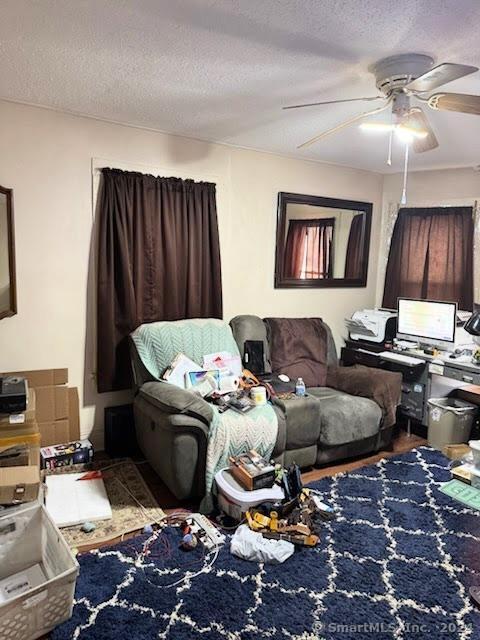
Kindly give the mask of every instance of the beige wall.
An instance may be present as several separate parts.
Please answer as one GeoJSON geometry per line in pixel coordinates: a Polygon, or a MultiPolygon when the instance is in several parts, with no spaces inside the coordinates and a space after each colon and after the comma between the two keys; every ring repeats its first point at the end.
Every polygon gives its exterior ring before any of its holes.
{"type": "Polygon", "coordinates": [[[338,343],[343,332],[343,318],[358,308],[374,303],[382,189],[382,175],[206,143],[0,101],[0,183],[14,189],[15,209],[18,297],[18,316],[0,321],[0,370],[69,367],[71,385],[80,386],[82,434],[87,435],[93,430],[93,438],[100,444],[104,406],[122,402],[130,397],[129,392],[97,396],[93,379],[94,361],[93,265],[89,258],[92,233],[92,196],[96,181],[92,166],[115,166],[215,181],[218,186],[218,206],[222,260],[225,319],[241,313],[288,316],[323,316],[332,327],[338,343]],[[279,191],[293,192],[366,201],[374,203],[368,286],[360,289],[274,290],[273,283],[277,195],[279,191]]]}
{"type": "MultiPolygon", "coordinates": [[[[474,206],[476,202],[480,202],[480,172],[470,168],[412,172],[408,175],[407,196],[407,206],[411,207],[444,206],[474,206]]],[[[403,174],[392,174],[384,176],[383,190],[381,244],[379,255],[377,291],[376,301],[380,306],[383,294],[385,270],[388,253],[389,243],[401,195],[403,174]]],[[[475,302],[480,302],[480,224],[477,205],[474,245],[474,271],[475,302]]]]}

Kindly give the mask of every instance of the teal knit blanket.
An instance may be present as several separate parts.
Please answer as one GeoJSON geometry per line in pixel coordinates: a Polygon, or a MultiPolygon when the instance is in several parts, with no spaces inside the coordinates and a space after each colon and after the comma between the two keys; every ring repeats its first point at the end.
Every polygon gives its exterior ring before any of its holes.
{"type": "Polygon", "coordinates": [[[178,354],[182,353],[198,364],[201,369],[204,356],[218,351],[227,351],[234,355],[239,355],[239,351],[229,325],[222,320],[210,318],[206,319],[193,319],[174,321],[162,321],[140,325],[131,335],[143,363],[151,375],[160,380],[164,372],[178,354]]]}

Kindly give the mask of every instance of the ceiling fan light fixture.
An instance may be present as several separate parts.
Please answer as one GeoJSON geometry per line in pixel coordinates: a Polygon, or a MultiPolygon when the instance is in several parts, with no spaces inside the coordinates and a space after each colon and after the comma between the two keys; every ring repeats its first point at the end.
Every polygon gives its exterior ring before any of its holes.
{"type": "Polygon", "coordinates": [[[416,138],[421,139],[427,137],[428,133],[426,130],[418,129],[403,124],[371,122],[365,122],[359,125],[359,127],[362,131],[383,133],[392,131],[396,133],[400,139],[406,142],[409,142],[416,138]]]}
{"type": "Polygon", "coordinates": [[[375,132],[389,132],[395,130],[397,125],[389,123],[369,122],[364,122],[359,125],[359,128],[364,131],[375,132]]]}
{"type": "Polygon", "coordinates": [[[400,137],[411,139],[413,138],[422,139],[426,138],[428,135],[428,131],[420,129],[416,129],[408,126],[409,125],[403,125],[399,124],[401,125],[397,125],[396,130],[400,137]]]}

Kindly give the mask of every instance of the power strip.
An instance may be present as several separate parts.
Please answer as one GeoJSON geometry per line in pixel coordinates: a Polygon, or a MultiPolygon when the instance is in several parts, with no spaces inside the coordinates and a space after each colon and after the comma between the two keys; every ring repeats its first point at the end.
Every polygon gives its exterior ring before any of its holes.
{"type": "Polygon", "coordinates": [[[205,516],[199,513],[192,513],[194,514],[189,514],[186,520],[191,526],[193,533],[199,534],[203,531],[205,533],[205,537],[199,536],[206,547],[210,550],[224,543],[226,538],[205,516]]]}

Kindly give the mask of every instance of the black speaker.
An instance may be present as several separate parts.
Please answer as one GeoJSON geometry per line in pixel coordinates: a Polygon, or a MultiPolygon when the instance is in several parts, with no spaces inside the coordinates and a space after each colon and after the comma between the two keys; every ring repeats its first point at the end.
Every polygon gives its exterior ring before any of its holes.
{"type": "Polygon", "coordinates": [[[125,457],[129,457],[141,455],[137,442],[134,421],[133,408],[132,404],[118,406],[105,408],[104,417],[105,452],[113,458],[125,457]]]}

